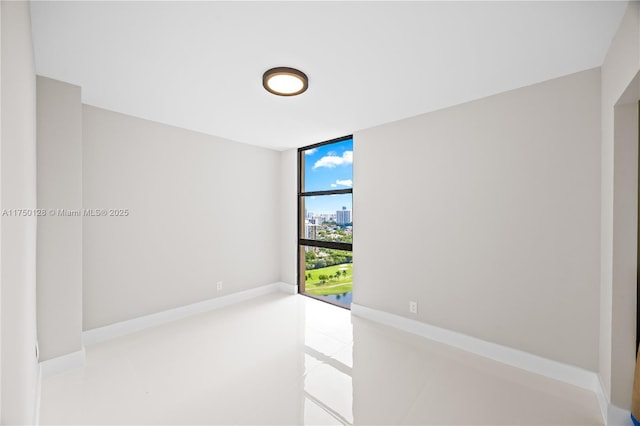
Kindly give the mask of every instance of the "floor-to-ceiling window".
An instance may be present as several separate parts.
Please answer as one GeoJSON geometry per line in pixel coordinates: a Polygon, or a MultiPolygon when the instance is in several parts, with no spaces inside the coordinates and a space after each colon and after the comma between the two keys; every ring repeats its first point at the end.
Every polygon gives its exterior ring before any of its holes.
{"type": "Polygon", "coordinates": [[[300,293],[348,308],[351,303],[353,286],[352,271],[353,216],[352,210],[353,166],[353,136],[349,136],[305,147],[298,150],[298,253],[298,283],[300,293]]]}

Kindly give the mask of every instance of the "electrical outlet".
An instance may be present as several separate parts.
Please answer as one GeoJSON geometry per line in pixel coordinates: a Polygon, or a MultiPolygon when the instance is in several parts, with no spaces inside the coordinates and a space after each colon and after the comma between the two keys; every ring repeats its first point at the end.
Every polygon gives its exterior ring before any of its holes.
{"type": "Polygon", "coordinates": [[[221,291],[223,286],[223,282],[222,281],[218,281],[217,284],[217,291],[221,291]]]}
{"type": "Polygon", "coordinates": [[[413,314],[417,314],[418,310],[418,306],[417,302],[413,301],[410,301],[409,304],[409,312],[413,314]]]}

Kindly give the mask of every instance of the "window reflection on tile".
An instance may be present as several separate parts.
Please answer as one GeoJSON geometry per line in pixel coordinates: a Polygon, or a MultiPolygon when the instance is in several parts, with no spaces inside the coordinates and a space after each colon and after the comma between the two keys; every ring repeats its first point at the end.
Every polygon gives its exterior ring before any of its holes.
{"type": "Polygon", "coordinates": [[[305,392],[319,402],[321,406],[325,407],[344,423],[349,424],[353,424],[353,414],[352,410],[353,392],[351,376],[350,376],[328,364],[323,363],[312,370],[305,378],[305,392]]]}
{"type": "Polygon", "coordinates": [[[308,397],[305,397],[304,408],[304,425],[343,425],[344,423],[334,416],[330,411],[323,408],[308,397]]]}

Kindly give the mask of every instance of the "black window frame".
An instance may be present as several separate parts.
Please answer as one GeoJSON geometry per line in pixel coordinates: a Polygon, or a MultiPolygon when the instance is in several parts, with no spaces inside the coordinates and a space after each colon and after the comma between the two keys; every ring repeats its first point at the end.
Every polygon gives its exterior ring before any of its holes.
{"type": "MultiPolygon", "coordinates": [[[[305,217],[303,208],[302,208],[304,197],[346,194],[353,194],[353,188],[304,192],[304,183],[305,151],[315,148],[340,142],[354,138],[352,134],[345,136],[299,148],[297,155],[297,249],[297,282],[298,292],[306,295],[310,297],[319,298],[302,292],[301,271],[306,270],[304,266],[301,254],[301,247],[308,246],[348,251],[353,252],[353,242],[349,243],[330,241],[321,241],[302,238],[305,217]]],[[[345,307],[344,305],[336,304],[336,305],[345,307]]],[[[325,301],[324,299],[319,299],[325,301]]]]}

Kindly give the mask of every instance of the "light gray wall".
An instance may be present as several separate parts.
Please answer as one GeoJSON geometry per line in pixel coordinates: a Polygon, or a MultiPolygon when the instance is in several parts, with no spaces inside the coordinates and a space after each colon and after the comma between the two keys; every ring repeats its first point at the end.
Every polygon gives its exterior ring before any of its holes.
{"type": "Polygon", "coordinates": [[[600,71],[595,69],[493,96],[485,99],[355,133],[354,139],[354,303],[397,314],[594,371],[598,368],[600,177],[600,71]],[[420,309],[416,317],[408,313],[408,303],[417,300],[420,309]]]}
{"type": "Polygon", "coordinates": [[[43,77],[37,77],[37,208],[48,211],[47,215],[38,218],[37,249],[37,302],[38,336],[41,361],[79,351],[82,347],[82,216],[64,216],[59,210],[82,213],[82,108],[80,87],[43,77]]]}
{"type": "Polygon", "coordinates": [[[85,217],[83,238],[84,330],[90,329],[278,281],[280,273],[280,154],[274,151],[237,143],[88,106],[83,107],[83,201],[85,209],[129,209],[129,217],[85,217]],[[216,291],[216,281],[223,281],[223,291],[216,291]]]}
{"type": "MultiPolygon", "coordinates": [[[[1,248],[1,289],[2,357],[2,402],[2,424],[23,424],[34,422],[35,394],[37,376],[36,341],[36,218],[32,216],[3,216],[1,223],[2,231],[1,248]]],[[[3,209],[34,209],[36,205],[36,80],[32,45],[29,2],[1,2],[1,110],[2,118],[1,141],[1,203],[3,209]]]]}
{"type": "MultiPolygon", "coordinates": [[[[2,222],[0,218],[0,425],[3,418],[2,411],[2,338],[3,331],[2,328],[2,279],[1,275],[2,265],[2,252],[1,248],[2,234],[2,222]]],[[[2,122],[3,118],[2,109],[3,100],[2,91],[2,77],[1,79],[2,71],[2,36],[3,32],[2,27],[2,6],[0,2],[0,177],[1,179],[2,167],[2,122]]],[[[2,198],[2,186],[0,181],[0,211],[3,205],[2,198]]]]}
{"type": "Polygon", "coordinates": [[[282,244],[281,253],[280,281],[294,285],[297,285],[297,267],[296,263],[297,255],[297,161],[297,149],[292,149],[280,152],[281,160],[281,179],[280,183],[281,203],[281,210],[280,219],[282,244]]]}
{"type": "Polygon", "coordinates": [[[609,49],[602,67],[601,92],[601,120],[602,126],[601,149],[601,217],[601,257],[599,374],[606,393],[612,403],[622,408],[630,409],[631,393],[635,362],[637,246],[638,123],[637,112],[640,84],[640,5],[636,2],[630,2],[626,13],[609,49]]]}

